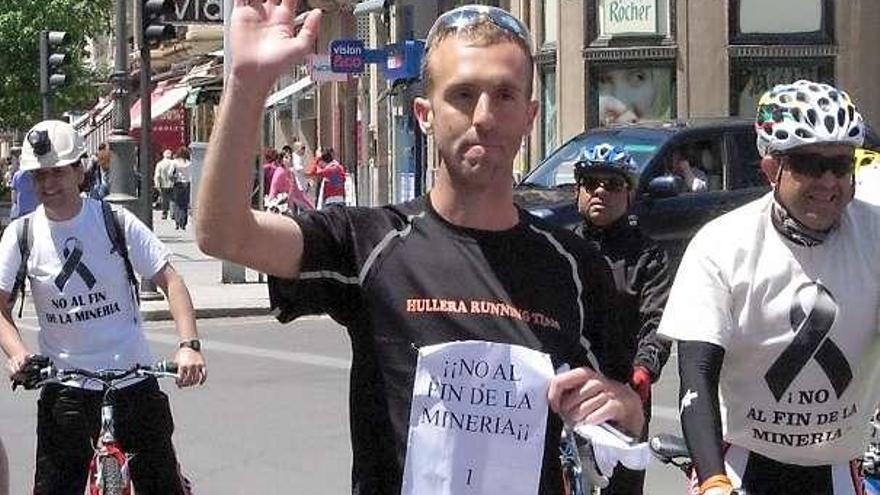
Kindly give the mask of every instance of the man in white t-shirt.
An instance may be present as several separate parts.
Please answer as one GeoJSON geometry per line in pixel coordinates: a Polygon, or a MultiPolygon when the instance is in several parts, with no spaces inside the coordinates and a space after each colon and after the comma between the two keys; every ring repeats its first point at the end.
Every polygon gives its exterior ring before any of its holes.
{"type": "MultiPolygon", "coordinates": [[[[22,257],[18,242],[20,233],[32,239],[26,270],[39,323],[39,351],[61,368],[120,369],[153,361],[141,324],[136,291],[128,275],[127,261],[115,249],[108,233],[104,212],[101,201],[81,198],[78,191],[84,175],[80,160],[86,150],[81,136],[68,123],[44,120],[27,133],[20,167],[33,172],[37,194],[43,203],[28,217],[29,227],[24,230],[24,219],[18,219],[5,230],[0,243],[0,345],[8,357],[7,368],[13,378],[21,378],[32,355],[12,321],[9,303],[22,257]]],[[[35,493],[83,494],[89,462],[93,452],[92,439],[99,429],[99,414],[102,392],[86,381],[47,385],[42,389],[38,409],[35,493]]],[[[171,437],[173,424],[167,398],[153,377],[124,383],[116,393],[117,435],[125,451],[131,455],[130,474],[139,494],[183,494],[183,490],[171,437]]],[[[181,344],[174,358],[179,367],[178,385],[184,387],[205,382],[205,362],[200,351],[192,303],[187,288],[170,263],[170,252],[140,221],[123,209],[115,213],[133,271],[154,281],[166,294],[181,344]]]]}
{"type": "Polygon", "coordinates": [[[846,93],[825,84],[801,81],[775,87],[759,100],[756,123],[757,143],[762,169],[774,190],[765,196],[707,224],[693,239],[682,261],[658,332],[677,340],[681,380],[680,408],[682,427],[694,461],[701,494],[728,494],[735,487],[751,493],[861,494],[854,461],[863,451],[868,432],[868,420],[878,399],[876,383],[880,289],[880,259],[875,255],[880,235],[880,209],[854,199],[853,151],[864,139],[863,120],[846,93]]]}

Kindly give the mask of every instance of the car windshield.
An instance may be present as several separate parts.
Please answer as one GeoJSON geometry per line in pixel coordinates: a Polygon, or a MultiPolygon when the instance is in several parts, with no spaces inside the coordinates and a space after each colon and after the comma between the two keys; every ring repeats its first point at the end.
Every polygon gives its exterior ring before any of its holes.
{"type": "Polygon", "coordinates": [[[633,130],[609,130],[590,133],[580,136],[568,142],[544,160],[539,167],[523,179],[520,185],[552,188],[575,183],[574,176],[574,165],[585,150],[597,144],[606,143],[621,146],[632,154],[640,170],[655,154],[672,133],[660,131],[649,132],[633,130]]]}

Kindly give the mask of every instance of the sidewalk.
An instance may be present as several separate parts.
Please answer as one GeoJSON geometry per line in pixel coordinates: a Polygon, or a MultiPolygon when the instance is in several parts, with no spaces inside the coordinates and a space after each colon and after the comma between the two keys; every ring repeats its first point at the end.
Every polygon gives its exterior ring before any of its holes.
{"type": "MultiPolygon", "coordinates": [[[[173,221],[169,219],[163,220],[160,212],[154,211],[153,229],[160,239],[172,251],[172,264],[185,281],[192,297],[197,319],[247,316],[268,314],[269,308],[268,294],[264,275],[260,283],[260,274],[252,270],[246,270],[247,283],[233,284],[221,284],[221,261],[203,254],[198,248],[194,239],[194,226],[191,218],[186,230],[175,230],[173,221]]],[[[141,310],[144,320],[167,320],[171,318],[165,298],[157,300],[147,300],[142,297],[141,310]]]]}

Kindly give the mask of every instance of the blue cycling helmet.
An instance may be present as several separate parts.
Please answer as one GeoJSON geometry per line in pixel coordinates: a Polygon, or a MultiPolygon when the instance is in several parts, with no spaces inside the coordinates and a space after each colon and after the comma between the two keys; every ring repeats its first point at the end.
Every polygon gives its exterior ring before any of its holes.
{"type": "Polygon", "coordinates": [[[627,182],[631,190],[635,190],[638,184],[638,168],[635,161],[629,152],[621,147],[606,143],[601,143],[584,151],[579,159],[575,164],[575,179],[579,182],[582,177],[591,172],[612,172],[622,176],[627,182]]]}

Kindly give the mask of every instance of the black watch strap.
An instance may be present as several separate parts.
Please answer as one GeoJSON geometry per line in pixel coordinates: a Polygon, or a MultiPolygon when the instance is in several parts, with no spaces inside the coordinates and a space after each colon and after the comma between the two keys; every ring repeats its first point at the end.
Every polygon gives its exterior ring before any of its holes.
{"type": "Polygon", "coordinates": [[[199,339],[189,339],[180,342],[178,346],[180,348],[188,348],[198,352],[200,352],[201,348],[201,344],[199,339]]]}

